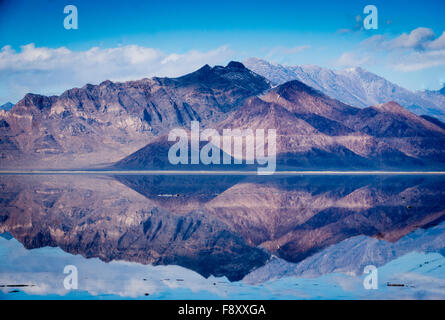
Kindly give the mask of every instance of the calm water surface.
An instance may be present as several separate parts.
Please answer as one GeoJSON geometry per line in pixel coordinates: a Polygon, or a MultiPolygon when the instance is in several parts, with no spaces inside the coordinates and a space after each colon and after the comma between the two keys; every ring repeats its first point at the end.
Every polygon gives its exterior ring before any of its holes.
{"type": "Polygon", "coordinates": [[[445,298],[445,177],[430,175],[359,175],[244,176],[232,175],[57,175],[0,175],[0,299],[66,298],[120,298],[171,299],[192,298],[295,299],[318,298],[322,299],[445,298]],[[368,264],[378,267],[379,290],[363,289],[363,270],[368,264]],[[78,269],[79,289],[68,291],[63,286],[65,265],[74,265],[78,269]],[[395,287],[387,283],[403,285],[395,287]]]}

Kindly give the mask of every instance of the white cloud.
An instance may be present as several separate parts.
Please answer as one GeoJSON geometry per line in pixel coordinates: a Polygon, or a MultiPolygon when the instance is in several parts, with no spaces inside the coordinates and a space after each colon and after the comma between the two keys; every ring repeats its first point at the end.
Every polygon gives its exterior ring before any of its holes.
{"type": "Polygon", "coordinates": [[[417,71],[429,68],[445,65],[445,50],[434,50],[436,51],[418,52],[414,53],[405,57],[400,58],[398,62],[394,64],[394,68],[397,70],[406,72],[417,71]]]}
{"type": "Polygon", "coordinates": [[[444,31],[441,36],[428,44],[428,49],[445,49],[445,31],[444,31]]]}
{"type": "Polygon", "coordinates": [[[194,50],[184,53],[165,53],[160,50],[136,45],[131,45],[113,48],[102,48],[96,47],[83,51],[73,51],[63,47],[57,48],[37,47],[33,44],[23,45],[19,51],[14,50],[9,46],[3,47],[0,51],[0,100],[15,102],[29,92],[45,94],[59,94],[69,88],[82,86],[88,83],[99,83],[105,80],[119,81],[134,80],[155,76],[164,76],[175,77],[195,70],[206,64],[224,64],[229,60],[234,58],[235,53],[225,46],[204,52],[194,50]]]}
{"type": "Polygon", "coordinates": [[[406,50],[425,51],[439,49],[445,47],[445,31],[443,35],[435,39],[435,34],[433,30],[428,28],[419,27],[413,30],[409,33],[404,33],[393,39],[388,39],[388,35],[375,35],[363,41],[360,46],[370,49],[392,51],[399,49],[400,50],[406,50]]]}
{"type": "Polygon", "coordinates": [[[363,41],[355,50],[343,53],[336,61],[336,65],[341,66],[363,66],[364,64],[375,63],[383,64],[394,70],[406,72],[417,71],[445,65],[445,31],[441,36],[436,38],[434,31],[428,28],[419,27],[413,30],[409,33],[404,33],[395,38],[391,39],[386,35],[375,35],[363,41]]]}
{"type": "Polygon", "coordinates": [[[395,48],[409,48],[418,50],[422,50],[434,39],[435,35],[433,29],[419,27],[411,31],[409,34],[405,33],[394,39],[388,42],[388,46],[395,48]]]}

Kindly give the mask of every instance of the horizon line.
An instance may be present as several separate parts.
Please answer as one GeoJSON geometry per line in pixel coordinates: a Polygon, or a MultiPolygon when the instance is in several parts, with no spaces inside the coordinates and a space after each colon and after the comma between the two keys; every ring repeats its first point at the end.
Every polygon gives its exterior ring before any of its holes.
{"type": "Polygon", "coordinates": [[[198,175],[256,175],[263,176],[267,175],[271,176],[276,175],[445,175],[445,171],[380,171],[376,170],[370,171],[349,171],[327,170],[313,171],[315,170],[298,170],[280,171],[260,173],[256,171],[238,170],[73,170],[36,170],[31,169],[27,170],[0,170],[0,175],[34,175],[83,174],[108,175],[121,175],[125,174],[132,175],[198,175]]]}

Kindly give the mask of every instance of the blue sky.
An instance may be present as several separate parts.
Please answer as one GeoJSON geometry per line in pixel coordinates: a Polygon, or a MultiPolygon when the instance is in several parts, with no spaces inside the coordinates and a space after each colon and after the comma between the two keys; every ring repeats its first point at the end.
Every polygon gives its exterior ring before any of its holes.
{"type": "Polygon", "coordinates": [[[0,103],[19,100],[27,91],[48,94],[58,94],[69,87],[82,85],[86,82],[99,82],[105,78],[116,80],[135,79],[146,76],[173,76],[190,71],[204,64],[223,64],[233,59],[240,60],[253,56],[285,64],[314,64],[331,68],[343,68],[351,66],[361,66],[411,90],[440,88],[445,79],[445,37],[439,38],[445,30],[445,0],[399,1],[281,1],[246,0],[206,1],[143,1],[27,0],[0,0],[0,103]],[[63,28],[63,7],[71,3],[78,8],[79,30],[67,30],[63,28]],[[379,30],[364,30],[362,21],[365,16],[362,9],[369,4],[375,5],[379,12],[379,30]]]}

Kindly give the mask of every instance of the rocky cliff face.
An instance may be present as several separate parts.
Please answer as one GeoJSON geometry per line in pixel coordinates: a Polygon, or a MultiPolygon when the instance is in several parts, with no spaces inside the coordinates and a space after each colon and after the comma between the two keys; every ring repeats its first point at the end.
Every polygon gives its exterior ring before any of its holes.
{"type": "Polygon", "coordinates": [[[268,82],[262,77],[255,74],[238,62],[231,62],[225,67],[217,66],[212,68],[207,65],[193,73],[177,78],[157,78],[119,83],[105,81],[98,85],[89,85],[68,90],[61,95],[49,97],[29,93],[8,112],[0,111],[0,129],[1,141],[4,146],[0,152],[0,167],[23,167],[70,168],[96,166],[114,162],[139,149],[158,136],[175,127],[189,126],[190,120],[197,120],[205,124],[214,123],[224,118],[228,112],[239,107],[247,97],[259,94],[270,87],[268,82]]]}
{"type": "MultiPolygon", "coordinates": [[[[394,102],[374,106],[362,109],[352,107],[333,99],[314,89],[298,81],[294,80],[273,88],[260,96],[247,99],[244,105],[229,113],[227,117],[213,127],[221,134],[224,128],[255,129],[276,129],[277,133],[277,169],[416,169],[436,169],[445,167],[445,131],[440,122],[417,116],[394,102]]],[[[168,142],[165,135],[117,163],[115,168],[153,169],[170,167],[167,157],[168,149],[175,142],[168,142]]],[[[191,166],[176,166],[176,168],[186,169],[191,166]]],[[[238,166],[225,166],[227,170],[238,166]]],[[[206,169],[215,168],[209,165],[206,169]]],[[[226,153],[231,151],[222,149],[226,153]]]]}

